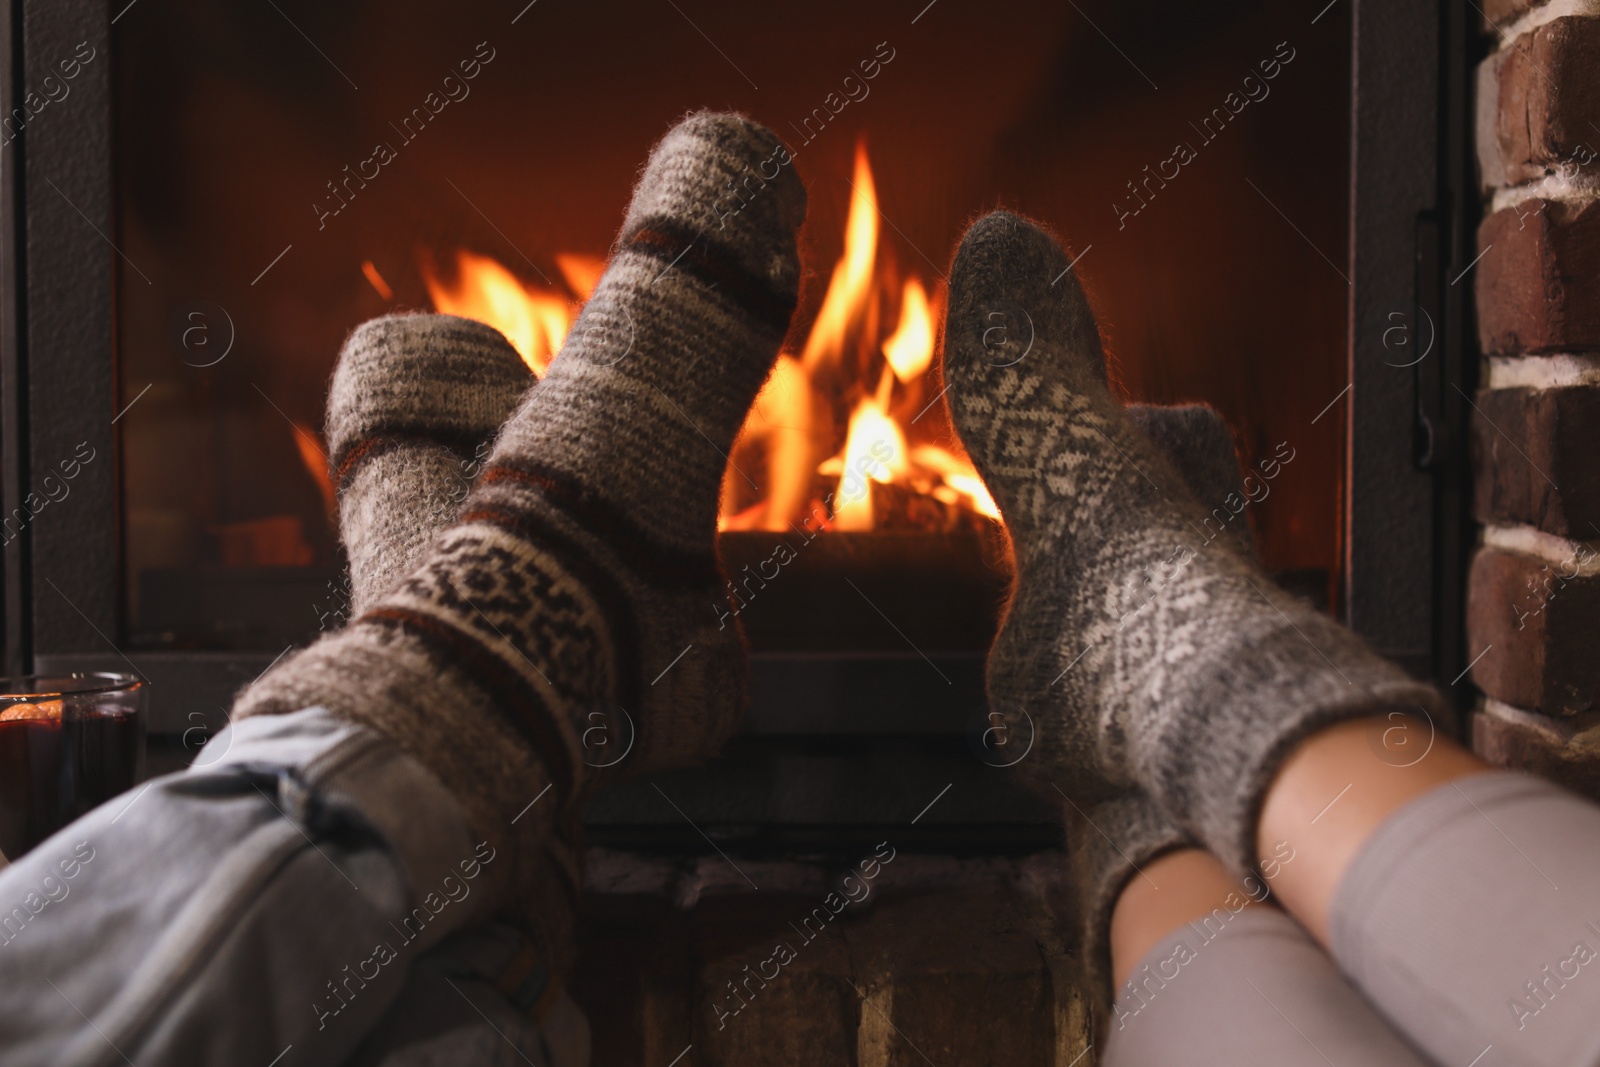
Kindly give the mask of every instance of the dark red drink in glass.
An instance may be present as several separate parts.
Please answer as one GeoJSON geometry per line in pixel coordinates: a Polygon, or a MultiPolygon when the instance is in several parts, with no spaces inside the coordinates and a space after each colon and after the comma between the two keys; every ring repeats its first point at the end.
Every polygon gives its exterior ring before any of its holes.
{"type": "Polygon", "coordinates": [[[131,787],[142,777],[144,749],[144,682],[132,676],[96,673],[53,676],[31,676],[0,681],[0,854],[13,860],[77,817],[131,787]]]}

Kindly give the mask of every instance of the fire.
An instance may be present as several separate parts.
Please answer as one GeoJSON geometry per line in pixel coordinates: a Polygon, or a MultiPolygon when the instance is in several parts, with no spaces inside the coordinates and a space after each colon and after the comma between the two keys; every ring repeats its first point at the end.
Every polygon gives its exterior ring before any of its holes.
{"type": "Polygon", "coordinates": [[[422,264],[422,274],[436,310],[481,321],[498,328],[536,374],[542,375],[563,344],[574,316],[567,296],[524,284],[496,260],[464,250],[457,250],[457,279],[452,285],[438,279],[426,259],[422,264]]]}
{"type": "MultiPolygon", "coordinates": [[[[846,531],[874,530],[884,515],[916,511],[895,521],[949,528],[977,516],[999,522],[998,509],[949,428],[932,363],[944,293],[929,289],[917,275],[900,270],[880,248],[879,209],[875,183],[864,143],[856,148],[842,255],[831,276],[818,315],[799,353],[783,352],[739,433],[723,488],[719,529],[780,531],[820,518],[827,528],[846,531]],[[923,500],[909,509],[899,502],[923,500]]],[[[424,260],[423,277],[437,310],[485,321],[503,332],[536,374],[543,374],[576,318],[576,303],[590,296],[606,266],[600,259],[564,253],[555,259],[567,292],[525,283],[492,258],[459,250],[455,283],[442,283],[424,260]]]]}
{"type": "Polygon", "coordinates": [[[900,321],[894,333],[883,344],[884,355],[895,376],[903,383],[908,384],[923,375],[931,363],[934,350],[934,319],[926,293],[920,281],[913,277],[905,282],[900,321]]]}
{"type": "Polygon", "coordinates": [[[327,512],[331,516],[337,516],[338,512],[335,488],[332,483],[328,457],[317,436],[308,426],[291,420],[294,439],[301,461],[317,486],[327,512]]]}
{"type": "Polygon", "coordinates": [[[852,414],[844,448],[838,461],[826,461],[822,466],[822,473],[832,473],[831,468],[838,465],[839,483],[834,496],[834,528],[843,531],[865,531],[874,528],[874,515],[870,482],[888,484],[907,472],[907,450],[904,435],[877,398],[861,401],[852,414]],[[851,484],[850,471],[865,471],[864,492],[851,484]]]}
{"type": "Polygon", "coordinates": [[[870,305],[878,239],[878,213],[875,187],[863,142],[857,148],[852,186],[853,192],[846,225],[844,255],[833,273],[820,311],[804,348],[802,362],[810,370],[829,358],[836,358],[845,352],[849,343],[850,326],[870,305]]]}
{"type": "Polygon", "coordinates": [[[605,270],[606,262],[600,258],[578,254],[562,253],[556,256],[557,265],[564,279],[580,301],[586,301],[592,294],[605,270]]]}
{"type": "Polygon", "coordinates": [[[967,458],[959,452],[942,410],[935,411],[940,394],[931,372],[942,299],[913,274],[901,274],[879,253],[879,200],[864,143],[857,146],[843,253],[830,279],[819,313],[798,357],[784,355],[735,444],[734,457],[762,454],[770,490],[764,500],[740,508],[740,479],[728,479],[720,525],[724,530],[757,529],[781,531],[822,509],[832,513],[831,529],[864,532],[876,528],[881,510],[875,504],[876,486],[893,486],[939,502],[958,516],[964,512],[999,521],[999,511],[967,458]],[[846,426],[843,443],[830,455],[827,451],[840,421],[846,426]],[[824,479],[825,495],[812,490],[818,478],[824,479]]]}

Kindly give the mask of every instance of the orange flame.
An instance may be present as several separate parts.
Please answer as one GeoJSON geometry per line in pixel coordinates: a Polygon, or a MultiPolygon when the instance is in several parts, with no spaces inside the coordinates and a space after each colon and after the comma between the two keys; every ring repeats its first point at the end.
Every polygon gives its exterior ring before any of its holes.
{"type": "Polygon", "coordinates": [[[934,319],[926,293],[920,281],[914,277],[906,280],[902,302],[901,318],[895,331],[883,344],[883,353],[895,375],[903,383],[908,384],[922,376],[931,364],[934,348],[934,319]]]}
{"type": "Polygon", "coordinates": [[[478,320],[498,328],[535,373],[542,376],[563,343],[574,316],[566,296],[524,284],[496,260],[464,250],[457,250],[457,278],[453,285],[438,280],[426,259],[422,265],[423,278],[437,311],[478,320]]]}
{"type": "Polygon", "coordinates": [[[820,311],[804,348],[802,361],[809,370],[830,357],[837,357],[847,349],[850,326],[863,309],[871,293],[878,240],[878,213],[875,186],[863,142],[858,143],[854,167],[853,192],[846,224],[844,253],[832,276],[820,311]]]}
{"type": "Polygon", "coordinates": [[[392,289],[381,275],[371,260],[367,259],[362,261],[361,268],[364,275],[383,301],[389,301],[393,299],[393,293],[392,289]]]}
{"type": "MultiPolygon", "coordinates": [[[[949,447],[952,438],[931,373],[943,292],[931,292],[919,277],[898,271],[881,253],[877,191],[864,142],[855,153],[843,253],[831,276],[815,322],[799,353],[782,353],[740,431],[723,489],[719,529],[783,531],[802,521],[840,530],[864,531],[874,529],[873,485],[898,484],[959,511],[999,521],[999,511],[967,457],[949,447]]],[[[423,263],[424,278],[437,310],[486,321],[502,331],[537,374],[543,374],[577,316],[566,294],[524,283],[495,260],[460,249],[456,283],[447,286],[423,263]]],[[[596,258],[562,252],[554,258],[566,287],[581,302],[592,294],[606,266],[596,258]]]]}
{"type": "Polygon", "coordinates": [[[302,463],[317,486],[329,516],[337,516],[337,501],[329,467],[329,458],[311,429],[303,424],[291,421],[294,440],[302,463]]]}
{"type": "MultiPolygon", "coordinates": [[[[844,531],[865,531],[874,528],[874,511],[871,490],[871,482],[890,483],[904,477],[909,471],[905,438],[898,425],[888,414],[877,397],[864,399],[852,413],[839,471],[840,480],[835,495],[835,528],[844,531]]],[[[823,466],[830,469],[835,464],[830,461],[823,466]]]]}
{"type": "Polygon", "coordinates": [[[580,301],[587,301],[595,289],[606,267],[606,261],[596,257],[571,253],[561,253],[556,255],[557,266],[568,285],[580,301]]]}

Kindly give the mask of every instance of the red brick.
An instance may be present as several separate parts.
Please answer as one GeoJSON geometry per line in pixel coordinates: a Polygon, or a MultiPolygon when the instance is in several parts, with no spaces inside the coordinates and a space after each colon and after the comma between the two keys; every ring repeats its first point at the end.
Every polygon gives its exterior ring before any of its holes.
{"type": "Polygon", "coordinates": [[[1533,199],[1492,214],[1479,228],[1479,249],[1483,254],[1476,267],[1476,292],[1481,348],[1490,355],[1600,350],[1600,205],[1533,199]]]}
{"type": "MultiPolygon", "coordinates": [[[[1479,82],[1479,92],[1492,94],[1494,145],[1479,144],[1486,184],[1517,184],[1564,168],[1569,175],[1600,170],[1595,150],[1600,138],[1590,124],[1592,103],[1600,94],[1600,19],[1574,16],[1556,19],[1520,36],[1485,62],[1486,74],[1479,82]],[[1490,161],[1496,155],[1498,166],[1490,161]]],[[[1480,127],[1480,142],[1489,131],[1480,127]]]]}
{"type": "Polygon", "coordinates": [[[1488,648],[1472,669],[1473,682],[1488,695],[1505,703],[1558,715],[1575,715],[1594,707],[1600,687],[1600,657],[1594,652],[1600,639],[1600,577],[1563,577],[1576,572],[1577,560],[1553,565],[1535,557],[1484,547],[1474,558],[1469,578],[1467,623],[1469,651],[1473,654],[1488,648]]]}
{"type": "Polygon", "coordinates": [[[1527,524],[1556,535],[1581,540],[1600,539],[1600,464],[1593,461],[1594,434],[1600,425],[1600,386],[1575,386],[1546,389],[1524,388],[1480,391],[1472,417],[1471,450],[1475,481],[1475,513],[1480,521],[1491,524],[1527,524]]]}
{"type": "Polygon", "coordinates": [[[1482,758],[1498,766],[1523,770],[1593,798],[1600,799],[1600,728],[1579,729],[1571,723],[1514,708],[1490,705],[1473,717],[1473,747],[1482,758]]]}
{"type": "Polygon", "coordinates": [[[821,896],[763,893],[702,899],[695,911],[696,953],[701,961],[694,996],[694,1060],[698,1067],[794,1067],[810,1063],[855,1063],[860,1000],[850,985],[854,970],[843,935],[831,924],[810,941],[790,923],[798,923],[820,904],[821,896]],[[766,983],[760,975],[763,966],[778,967],[778,978],[766,983]],[[781,967],[775,950],[781,944],[795,955],[781,967]]]}
{"type": "Polygon", "coordinates": [[[1056,1062],[1058,1011],[1052,977],[1034,933],[1030,904],[1001,883],[885,901],[867,921],[846,929],[865,1001],[861,1006],[861,1062],[897,1067],[923,1067],[930,1061],[936,1064],[988,1063],[1044,1067],[1056,1062]],[[982,1005],[982,1024],[977,1026],[969,1008],[982,1005]]]}
{"type": "Polygon", "coordinates": [[[1500,142],[1501,113],[1500,104],[1502,72],[1510,51],[1498,51],[1491,54],[1479,64],[1476,74],[1474,139],[1477,151],[1481,187],[1486,192],[1513,182],[1508,178],[1500,142]]]}

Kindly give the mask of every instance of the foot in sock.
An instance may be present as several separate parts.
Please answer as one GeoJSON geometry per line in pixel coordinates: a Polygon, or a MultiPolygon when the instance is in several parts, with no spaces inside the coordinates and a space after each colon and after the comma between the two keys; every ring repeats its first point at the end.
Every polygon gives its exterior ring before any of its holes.
{"type": "Polygon", "coordinates": [[[635,730],[631,763],[655,767],[699,757],[730,734],[743,708],[745,653],[738,631],[722,628],[714,535],[719,486],[733,437],[775,359],[796,299],[799,272],[795,232],[804,215],[804,192],[790,167],[746,198],[737,214],[721,209],[728,186],[743,182],[782,147],[773,134],[734,116],[700,113],[685,120],[657,146],[640,180],[609,267],[551,368],[505,425],[455,524],[437,536],[423,561],[344,629],[280,665],[241,696],[235,715],[280,713],[319,703],[386,736],[431,768],[463,803],[475,832],[510,848],[506,892],[528,885],[541,839],[594,772],[582,759],[584,730],[622,714],[635,730]]]}
{"type": "MultiPolygon", "coordinates": [[[[1102,995],[1108,994],[1111,971],[1109,932],[1112,912],[1124,887],[1151,861],[1170,850],[1194,846],[1193,840],[1171,820],[1137,787],[1085,810],[1068,798],[1065,805],[1065,820],[1074,882],[1077,888],[1083,935],[1083,956],[1090,970],[1093,990],[1102,995]]],[[[1243,494],[1241,473],[1231,434],[1220,414],[1204,404],[1168,406],[1131,405],[1124,411],[1159,453],[1167,460],[1189,491],[1200,500],[1222,500],[1232,493],[1243,494]]],[[[1254,554],[1254,544],[1248,521],[1225,527],[1243,554],[1254,554]]]]}
{"type": "Polygon", "coordinates": [[[336,362],[327,404],[326,437],[339,508],[339,530],[350,564],[351,616],[359,615],[418,563],[437,533],[452,523],[493,438],[534,380],[521,358],[498,331],[483,323],[447,315],[397,314],[369,320],[350,334],[336,362]]]}
{"type": "MultiPolygon", "coordinates": [[[[396,314],[372,320],[352,331],[336,362],[327,405],[326,437],[339,505],[339,532],[350,562],[351,611],[357,616],[422,562],[436,535],[451,525],[500,428],[534,380],[520,356],[499,331],[481,322],[438,314],[396,314]]],[[[542,844],[538,874],[523,896],[512,902],[508,917],[531,934],[550,973],[563,974],[574,955],[574,921],[581,882],[581,852],[576,825],[560,824],[542,844]]]]}
{"type": "Polygon", "coordinates": [[[1035,758],[1022,766],[1089,803],[1137,785],[1238,874],[1253,868],[1254,828],[1262,798],[1281,759],[1300,739],[1333,722],[1395,710],[1440,714],[1438,694],[1375,655],[1354,634],[1282,592],[1228,541],[1203,534],[1204,508],[1108,393],[1096,327],[1067,256],[1049,234],[1015,215],[997,212],[975,223],[964,239],[952,269],[943,367],[957,433],[1002,510],[1014,548],[1017,579],[987,670],[990,710],[1039,723],[1035,758]]]}

